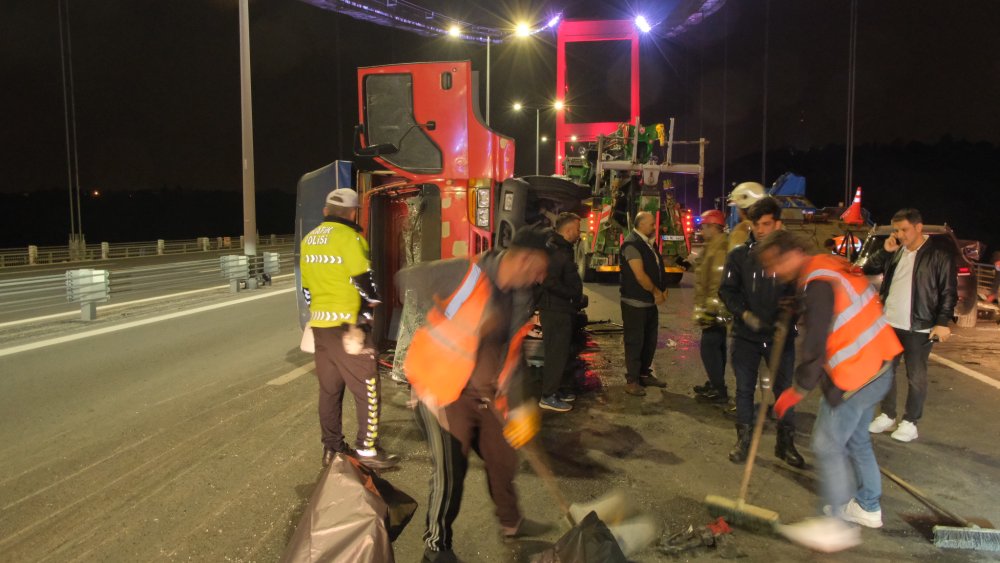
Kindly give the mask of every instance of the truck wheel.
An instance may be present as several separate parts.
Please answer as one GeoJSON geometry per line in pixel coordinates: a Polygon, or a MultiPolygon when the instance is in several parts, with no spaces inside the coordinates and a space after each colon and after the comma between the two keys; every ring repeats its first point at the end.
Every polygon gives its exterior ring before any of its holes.
{"type": "Polygon", "coordinates": [[[978,309],[975,305],[971,310],[971,311],[963,315],[957,315],[956,322],[956,326],[966,328],[975,327],[977,323],[978,313],[978,309]]]}
{"type": "Polygon", "coordinates": [[[587,253],[580,250],[580,246],[584,243],[580,243],[577,245],[576,258],[578,273],[583,282],[591,282],[595,281],[596,275],[596,271],[592,268],[588,267],[593,253],[587,253]]]}

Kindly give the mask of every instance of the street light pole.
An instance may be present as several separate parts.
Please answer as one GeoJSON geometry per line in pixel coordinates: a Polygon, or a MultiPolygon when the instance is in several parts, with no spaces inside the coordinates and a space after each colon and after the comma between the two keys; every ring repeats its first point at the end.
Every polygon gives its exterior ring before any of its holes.
{"type": "Polygon", "coordinates": [[[490,58],[491,60],[490,48],[492,40],[488,35],[486,38],[486,124],[488,128],[490,124],[490,105],[491,83],[491,65],[490,58]]]}
{"type": "Polygon", "coordinates": [[[540,108],[536,107],[535,109],[536,113],[536,133],[535,137],[536,151],[536,158],[535,175],[538,176],[539,174],[539,165],[540,143],[540,108]]]}
{"type": "Polygon", "coordinates": [[[251,66],[249,44],[249,11],[248,0],[239,0],[241,113],[242,123],[243,202],[244,238],[244,254],[248,256],[256,256],[257,242],[257,235],[255,205],[255,190],[252,113],[251,82],[251,66]]]}

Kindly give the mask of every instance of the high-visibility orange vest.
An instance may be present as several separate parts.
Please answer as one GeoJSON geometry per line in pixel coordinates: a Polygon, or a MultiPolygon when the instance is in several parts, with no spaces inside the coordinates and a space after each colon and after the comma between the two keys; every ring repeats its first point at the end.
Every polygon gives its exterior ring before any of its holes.
{"type": "Polygon", "coordinates": [[[902,352],[902,347],[892,328],[885,320],[877,292],[864,276],[850,272],[850,262],[839,256],[825,254],[811,257],[799,277],[800,289],[813,280],[824,280],[830,284],[834,293],[834,315],[827,340],[825,369],[836,387],[846,392],[854,391],[862,387],[878,374],[884,362],[892,359],[902,352]]]}
{"type": "MultiPolygon", "coordinates": [[[[491,293],[490,282],[477,264],[473,262],[459,287],[451,296],[442,301],[435,296],[435,304],[427,314],[426,323],[414,332],[404,363],[404,372],[418,398],[440,407],[455,402],[467,384],[474,370],[481,338],[481,324],[491,293]]],[[[509,378],[521,360],[521,343],[531,328],[531,323],[527,323],[512,337],[498,380],[497,404],[505,411],[509,378]]]]}

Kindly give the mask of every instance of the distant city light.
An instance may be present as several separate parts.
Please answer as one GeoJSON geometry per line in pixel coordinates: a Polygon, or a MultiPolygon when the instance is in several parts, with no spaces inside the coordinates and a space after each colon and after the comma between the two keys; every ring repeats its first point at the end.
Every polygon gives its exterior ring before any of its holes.
{"type": "Polygon", "coordinates": [[[540,139],[541,143],[542,141],[543,143],[548,141],[548,137],[546,136],[541,136],[540,139]]]}
{"type": "Polygon", "coordinates": [[[456,25],[451,25],[448,31],[448,35],[452,37],[459,37],[461,32],[460,28],[456,25]]]}
{"type": "Polygon", "coordinates": [[[556,15],[549,20],[547,24],[548,29],[549,28],[553,28],[557,26],[560,20],[560,15],[556,15]]]}
{"type": "Polygon", "coordinates": [[[643,15],[640,15],[635,18],[635,24],[638,29],[643,33],[647,33],[651,31],[651,26],[647,20],[643,15]]]}
{"type": "Polygon", "coordinates": [[[530,36],[531,32],[530,26],[526,23],[520,23],[516,25],[515,35],[519,37],[526,37],[530,36]]]}
{"type": "Polygon", "coordinates": [[[554,102],[553,106],[556,111],[560,111],[564,109],[564,102],[560,100],[558,100],[554,102]]]}
{"type": "Polygon", "coordinates": [[[513,106],[513,110],[516,111],[520,111],[523,107],[524,106],[520,103],[514,103],[513,106]]]}
{"type": "Polygon", "coordinates": [[[576,142],[578,138],[576,135],[572,135],[570,139],[572,142],[576,142]]]}
{"type": "Polygon", "coordinates": [[[95,189],[92,192],[92,196],[94,197],[98,197],[101,195],[99,190],[95,189]]]}

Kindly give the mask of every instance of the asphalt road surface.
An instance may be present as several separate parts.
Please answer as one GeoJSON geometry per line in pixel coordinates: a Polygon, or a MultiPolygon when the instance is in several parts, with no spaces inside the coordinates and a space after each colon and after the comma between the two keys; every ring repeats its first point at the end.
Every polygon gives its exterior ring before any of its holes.
{"type": "MultiPolygon", "coordinates": [[[[3,332],[0,358],[0,561],[278,561],[305,507],[321,469],[315,381],[310,357],[297,350],[299,335],[292,284],[286,278],[269,288],[233,296],[222,290],[116,310],[91,324],[67,319],[3,332]]],[[[690,324],[691,288],[673,289],[661,313],[661,330],[655,370],[670,386],[641,398],[624,395],[620,334],[596,334],[579,377],[594,390],[581,396],[570,414],[546,413],[541,439],[569,500],[588,501],[613,488],[625,489],[635,504],[670,532],[710,522],[702,502],[707,493],[735,497],[742,469],[725,457],[736,433],[719,408],[696,403],[690,387],[705,380],[697,349],[698,331],[690,324]]],[[[884,436],[874,437],[879,461],[962,515],[1000,522],[1000,421],[996,415],[1000,389],[935,362],[930,369],[930,394],[918,441],[901,445],[884,436]]],[[[863,531],[865,544],[848,552],[821,558],[830,561],[987,561],[992,555],[938,550],[927,539],[934,515],[886,480],[883,502],[885,528],[863,531]]],[[[382,475],[421,502],[416,516],[395,544],[397,561],[419,561],[430,470],[427,450],[406,406],[408,391],[384,378],[384,447],[404,457],[401,466],[382,475]]],[[[500,541],[480,462],[473,458],[456,527],[455,550],[466,561],[519,561],[558,539],[565,526],[538,540],[507,546],[500,541]]],[[[773,457],[774,432],[771,427],[765,435],[748,502],[777,510],[786,523],[814,514],[817,504],[815,471],[791,469],[773,457]]],[[[986,322],[963,331],[936,352],[995,381],[997,326],[986,322]]],[[[735,531],[730,547],[753,561],[812,561],[816,556],[779,538],[735,531]]],[[[516,482],[525,514],[532,519],[558,523],[558,508],[525,463],[516,482]]],[[[615,286],[589,286],[592,319],[620,320],[615,286]]],[[[799,445],[811,465],[808,438],[818,398],[811,395],[798,410],[799,445]]],[[[651,547],[634,558],[638,561],[676,561],[651,547]]],[[[683,560],[718,558],[720,554],[706,550],[690,552],[683,560]]],[[[345,400],[346,430],[353,432],[353,403],[345,400]]]]}

